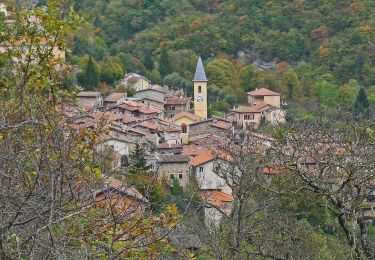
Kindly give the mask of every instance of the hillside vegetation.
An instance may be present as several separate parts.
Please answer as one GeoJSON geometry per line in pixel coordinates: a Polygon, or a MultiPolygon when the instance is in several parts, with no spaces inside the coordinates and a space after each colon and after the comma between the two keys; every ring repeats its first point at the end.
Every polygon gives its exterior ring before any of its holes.
{"type": "MultiPolygon", "coordinates": [[[[211,85],[224,90],[230,100],[234,95],[238,101],[242,101],[243,93],[261,85],[266,85],[273,89],[281,91],[290,100],[301,102],[312,97],[316,100],[326,100],[325,93],[320,93],[321,88],[313,86],[324,84],[333,86],[333,96],[339,96],[340,92],[348,92],[348,85],[355,86],[349,94],[355,100],[359,86],[365,87],[371,101],[375,103],[375,66],[375,2],[370,0],[359,1],[337,0],[330,1],[316,0],[309,1],[299,0],[290,1],[238,0],[221,1],[217,0],[134,0],[130,1],[120,0],[101,1],[97,0],[73,1],[76,8],[89,22],[71,38],[73,61],[78,62],[78,58],[88,54],[98,61],[102,61],[107,56],[116,56],[122,63],[124,70],[143,73],[157,83],[161,83],[166,75],[176,72],[187,80],[191,80],[196,55],[201,55],[205,61],[211,85]],[[271,71],[260,71],[254,67],[245,67],[257,60],[274,62],[271,71]],[[165,50],[172,65],[166,71],[160,54],[165,50]],[[215,65],[209,63],[217,58],[215,65]],[[288,93],[295,87],[294,93],[288,93]]],[[[334,98],[335,104],[339,100],[334,98]]]]}

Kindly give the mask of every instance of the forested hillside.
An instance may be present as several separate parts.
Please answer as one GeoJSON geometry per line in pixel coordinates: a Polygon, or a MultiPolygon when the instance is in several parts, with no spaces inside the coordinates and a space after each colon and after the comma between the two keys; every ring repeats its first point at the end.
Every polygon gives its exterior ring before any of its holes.
{"type": "MultiPolygon", "coordinates": [[[[87,53],[99,62],[109,55],[116,56],[121,60],[127,71],[135,71],[148,75],[155,83],[160,83],[167,74],[176,72],[190,81],[196,56],[201,54],[206,64],[217,58],[230,60],[228,67],[221,61],[217,61],[216,67],[225,68],[226,72],[208,69],[209,79],[217,86],[241,100],[242,93],[262,84],[283,91],[290,99],[301,100],[304,96],[310,97],[313,84],[334,85],[334,96],[339,96],[339,88],[353,79],[352,84],[366,87],[374,102],[374,96],[375,74],[374,64],[375,60],[375,2],[370,0],[359,1],[337,0],[330,1],[318,0],[309,1],[299,0],[290,1],[238,0],[221,1],[217,0],[131,0],[112,0],[106,1],[92,0],[74,1],[76,9],[88,19],[89,23],[72,38],[73,52],[73,61],[87,53]],[[257,78],[255,68],[248,68],[248,73],[240,73],[241,69],[257,60],[279,64],[272,67],[274,73],[263,73],[257,78]],[[166,68],[160,65],[160,58],[163,48],[167,53],[172,66],[166,68]],[[293,94],[286,92],[291,81],[298,90],[293,94]],[[241,77],[247,79],[250,74],[249,80],[241,83],[241,77]]],[[[328,99],[317,92],[317,99],[328,99]]],[[[352,94],[356,96],[357,89],[352,94]]]]}

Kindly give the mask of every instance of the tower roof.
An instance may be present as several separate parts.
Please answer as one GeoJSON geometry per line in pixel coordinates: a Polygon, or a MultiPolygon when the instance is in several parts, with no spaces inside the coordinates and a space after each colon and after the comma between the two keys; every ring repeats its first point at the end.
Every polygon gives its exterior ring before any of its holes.
{"type": "Polygon", "coordinates": [[[193,81],[207,81],[206,75],[204,69],[204,67],[200,56],[197,63],[197,65],[195,75],[193,81]]]}

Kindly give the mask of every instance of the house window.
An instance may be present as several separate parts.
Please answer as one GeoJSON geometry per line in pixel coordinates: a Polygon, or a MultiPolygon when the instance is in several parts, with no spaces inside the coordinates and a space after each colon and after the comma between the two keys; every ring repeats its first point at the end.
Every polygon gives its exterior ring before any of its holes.
{"type": "Polygon", "coordinates": [[[183,174],[179,174],[179,178],[180,180],[183,179],[183,174]]]}
{"type": "Polygon", "coordinates": [[[254,114],[245,114],[244,116],[244,120],[250,120],[254,119],[254,114]]]}
{"type": "Polygon", "coordinates": [[[204,169],[202,165],[200,168],[199,166],[199,173],[202,173],[204,169]]]}
{"type": "Polygon", "coordinates": [[[202,93],[202,87],[200,86],[198,86],[198,93],[202,93]]]}
{"type": "Polygon", "coordinates": [[[170,174],[170,179],[173,180],[174,180],[175,177],[174,174],[170,174]]]}
{"type": "Polygon", "coordinates": [[[187,125],[186,124],[183,124],[181,125],[182,133],[187,133],[187,125]]]}
{"type": "Polygon", "coordinates": [[[171,106],[171,110],[175,110],[175,109],[174,105],[172,108],[171,106]]]}
{"type": "Polygon", "coordinates": [[[121,168],[127,167],[128,165],[128,157],[126,156],[122,156],[121,159],[121,168]]]}
{"type": "Polygon", "coordinates": [[[155,168],[154,164],[151,164],[150,167],[151,170],[154,170],[155,168]]]}

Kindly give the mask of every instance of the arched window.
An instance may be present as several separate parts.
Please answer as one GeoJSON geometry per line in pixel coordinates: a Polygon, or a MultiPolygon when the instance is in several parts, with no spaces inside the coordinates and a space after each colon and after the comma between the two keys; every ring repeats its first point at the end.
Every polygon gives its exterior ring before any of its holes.
{"type": "Polygon", "coordinates": [[[182,133],[187,133],[187,125],[186,124],[183,124],[181,125],[182,133]]]}
{"type": "Polygon", "coordinates": [[[202,93],[202,87],[200,86],[198,86],[198,93],[202,93]]]}

